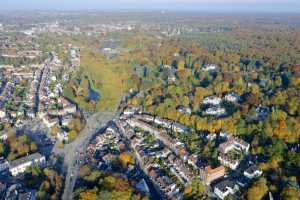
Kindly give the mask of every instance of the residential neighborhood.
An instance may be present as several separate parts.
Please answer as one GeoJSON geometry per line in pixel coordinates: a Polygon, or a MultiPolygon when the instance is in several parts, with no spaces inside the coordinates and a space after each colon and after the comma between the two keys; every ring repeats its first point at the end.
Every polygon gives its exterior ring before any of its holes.
{"type": "Polygon", "coordinates": [[[300,16],[297,10],[300,4],[281,0],[274,2],[263,0],[255,2],[233,1],[171,1],[163,0],[150,2],[128,0],[103,2],[94,0],[85,1],[51,0],[38,1],[34,0],[6,0],[0,8],[0,200],[300,200],[300,16]]]}

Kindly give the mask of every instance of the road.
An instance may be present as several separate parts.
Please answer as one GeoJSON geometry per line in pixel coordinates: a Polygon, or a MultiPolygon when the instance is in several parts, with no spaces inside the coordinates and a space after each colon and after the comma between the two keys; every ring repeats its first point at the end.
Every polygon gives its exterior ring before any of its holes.
{"type": "Polygon", "coordinates": [[[114,119],[118,114],[114,112],[100,112],[91,115],[86,119],[87,123],[85,127],[81,132],[74,142],[65,145],[64,149],[60,149],[56,147],[53,149],[53,153],[58,154],[64,155],[64,168],[66,168],[65,186],[63,195],[62,200],[72,200],[72,194],[76,181],[77,176],[79,171],[80,165],[78,162],[84,155],[86,149],[90,141],[94,135],[110,121],[114,119]],[[83,154],[82,156],[77,152],[82,152],[83,154]]]}
{"type": "MultiPolygon", "coordinates": [[[[65,183],[64,192],[62,196],[62,200],[71,200],[76,181],[80,167],[80,163],[78,163],[79,160],[84,158],[88,144],[95,134],[98,133],[101,128],[105,127],[108,122],[119,117],[122,103],[119,103],[120,107],[117,109],[118,111],[109,112],[109,111],[93,113],[85,113],[86,125],[85,127],[78,136],[75,141],[69,144],[66,144],[63,149],[58,147],[59,143],[57,141],[47,154],[52,155],[64,156],[63,171],[66,174],[65,179],[65,183]],[[82,152],[83,154],[81,155],[77,152],[82,152]]],[[[19,129],[35,139],[36,133],[49,137],[55,142],[55,138],[49,134],[48,130],[43,123],[38,118],[27,123],[19,129]]]]}

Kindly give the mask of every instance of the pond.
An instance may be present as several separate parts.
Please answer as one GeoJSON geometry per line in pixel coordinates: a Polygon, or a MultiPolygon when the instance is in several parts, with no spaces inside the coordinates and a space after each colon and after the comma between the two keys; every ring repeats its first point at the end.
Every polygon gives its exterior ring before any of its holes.
{"type": "Polygon", "coordinates": [[[89,96],[87,97],[86,98],[87,101],[95,101],[95,102],[99,101],[100,97],[100,93],[98,93],[98,92],[94,90],[90,87],[89,90],[89,96]]]}

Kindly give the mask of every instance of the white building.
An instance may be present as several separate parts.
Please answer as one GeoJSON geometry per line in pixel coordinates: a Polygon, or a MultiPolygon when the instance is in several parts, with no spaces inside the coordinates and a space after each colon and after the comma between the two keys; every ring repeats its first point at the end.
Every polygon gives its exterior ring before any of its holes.
{"type": "Polygon", "coordinates": [[[6,140],[8,136],[7,137],[7,132],[5,130],[1,130],[3,131],[0,131],[0,140],[4,141],[5,140],[6,140]]]}
{"type": "Polygon", "coordinates": [[[231,194],[232,195],[239,190],[238,184],[237,186],[233,181],[228,180],[224,180],[226,181],[223,181],[217,184],[214,189],[214,193],[221,199],[223,200],[224,199],[229,195],[231,194]]]}
{"type": "Polygon", "coordinates": [[[139,112],[140,108],[136,106],[130,106],[126,108],[123,112],[124,115],[127,116],[131,116],[139,112]]]}
{"type": "Polygon", "coordinates": [[[9,165],[9,171],[11,172],[12,176],[16,176],[22,173],[24,173],[27,168],[33,165],[39,165],[37,166],[44,165],[46,161],[45,157],[38,153],[35,153],[28,156],[20,158],[16,160],[10,162],[9,165]]]}
{"type": "Polygon", "coordinates": [[[4,109],[3,111],[1,108],[0,113],[0,118],[5,118],[6,117],[6,113],[4,109]]]}
{"type": "Polygon", "coordinates": [[[61,124],[62,122],[62,126],[68,126],[73,119],[73,116],[71,115],[67,115],[63,117],[62,116],[61,124]]]}
{"type": "Polygon", "coordinates": [[[256,178],[261,176],[263,172],[258,168],[254,165],[250,166],[247,170],[244,171],[244,176],[245,176],[250,179],[256,178]]]}
{"type": "Polygon", "coordinates": [[[225,98],[226,101],[233,102],[238,102],[240,100],[240,96],[237,94],[233,93],[229,93],[227,94],[226,94],[224,98],[225,98]]]}
{"type": "Polygon", "coordinates": [[[219,149],[218,147],[220,153],[218,157],[218,159],[223,165],[228,167],[234,170],[236,169],[240,162],[240,160],[238,159],[233,159],[229,154],[230,151],[235,150],[239,151],[242,153],[247,154],[249,150],[250,146],[250,144],[238,138],[230,137],[227,141],[219,145],[219,149]]]}
{"type": "Polygon", "coordinates": [[[176,122],[175,121],[172,125],[173,130],[176,132],[183,133],[185,133],[189,132],[189,128],[183,125],[176,122]]]}
{"type": "Polygon", "coordinates": [[[219,116],[225,115],[226,113],[226,109],[221,107],[210,107],[208,108],[204,111],[205,116],[206,115],[219,116]]]}
{"type": "Polygon", "coordinates": [[[9,165],[9,163],[7,162],[8,161],[3,158],[0,158],[0,172],[4,171],[4,170],[8,169],[9,165]]]}
{"type": "Polygon", "coordinates": [[[236,170],[236,169],[238,166],[240,162],[240,160],[234,159],[232,159],[228,156],[224,154],[220,154],[218,157],[218,159],[222,165],[223,165],[230,168],[230,169],[235,170],[236,170]]]}
{"type": "Polygon", "coordinates": [[[61,130],[63,131],[59,131],[57,134],[57,136],[56,136],[59,141],[68,141],[69,137],[69,136],[68,132],[61,130]]]}
{"type": "Polygon", "coordinates": [[[204,71],[213,71],[217,70],[218,66],[214,64],[207,64],[203,66],[202,69],[204,71]]]}
{"type": "Polygon", "coordinates": [[[248,153],[250,146],[250,144],[238,138],[231,137],[229,140],[219,145],[219,149],[222,153],[226,154],[230,151],[234,149],[241,151],[245,151],[243,152],[248,153]]]}
{"type": "Polygon", "coordinates": [[[218,105],[222,102],[222,99],[220,97],[214,96],[207,96],[209,97],[205,97],[203,100],[203,104],[207,104],[218,105]]]}

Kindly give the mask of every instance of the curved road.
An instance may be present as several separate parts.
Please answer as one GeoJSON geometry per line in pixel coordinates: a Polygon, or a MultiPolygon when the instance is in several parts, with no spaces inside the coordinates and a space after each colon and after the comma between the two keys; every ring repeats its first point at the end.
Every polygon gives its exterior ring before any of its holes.
{"type": "Polygon", "coordinates": [[[66,175],[64,192],[62,196],[62,200],[71,200],[73,191],[80,166],[78,162],[80,158],[79,152],[84,153],[89,143],[92,138],[101,128],[105,127],[107,123],[115,118],[119,114],[114,112],[102,112],[93,114],[86,119],[87,122],[85,128],[81,132],[74,142],[69,144],[65,145],[64,149],[54,148],[54,153],[63,154],[64,156],[64,166],[66,169],[66,175]]]}

